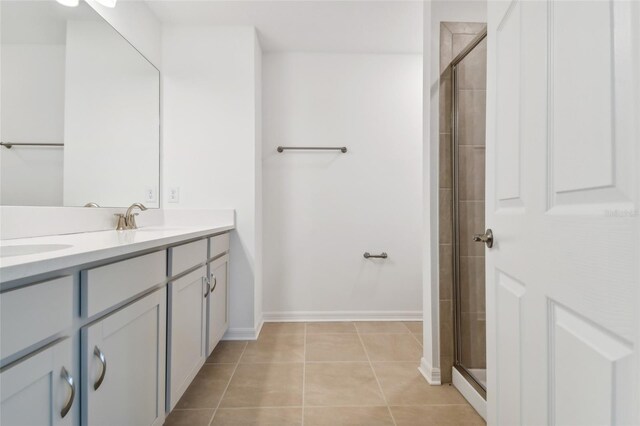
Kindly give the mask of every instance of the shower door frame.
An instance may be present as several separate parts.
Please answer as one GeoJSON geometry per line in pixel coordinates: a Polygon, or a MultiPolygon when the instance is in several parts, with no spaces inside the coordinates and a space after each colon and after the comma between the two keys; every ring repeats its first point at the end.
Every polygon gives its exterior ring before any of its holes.
{"type": "MultiPolygon", "coordinates": [[[[458,112],[457,67],[487,36],[487,28],[485,27],[451,62],[448,68],[451,75],[451,121],[451,136],[452,180],[453,191],[452,195],[453,213],[453,293],[454,301],[453,305],[454,315],[454,367],[472,386],[486,401],[486,389],[467,369],[461,362],[461,302],[460,279],[460,238],[459,195],[459,181],[458,172],[459,168],[458,137],[458,112]]],[[[482,228],[479,232],[484,232],[482,228]]]]}

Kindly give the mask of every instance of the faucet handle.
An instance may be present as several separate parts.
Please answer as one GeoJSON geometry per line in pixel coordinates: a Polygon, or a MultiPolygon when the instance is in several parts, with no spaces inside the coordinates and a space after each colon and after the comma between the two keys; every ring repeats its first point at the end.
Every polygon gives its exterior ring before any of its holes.
{"type": "Polygon", "coordinates": [[[135,217],[139,215],[139,213],[131,213],[130,215],[125,218],[126,226],[127,224],[127,229],[137,229],[137,226],[135,217]]]}
{"type": "Polygon", "coordinates": [[[126,221],[125,216],[124,214],[119,213],[117,214],[113,214],[118,218],[117,221],[117,225],[116,230],[118,230],[118,231],[127,229],[127,225],[126,221]]]}

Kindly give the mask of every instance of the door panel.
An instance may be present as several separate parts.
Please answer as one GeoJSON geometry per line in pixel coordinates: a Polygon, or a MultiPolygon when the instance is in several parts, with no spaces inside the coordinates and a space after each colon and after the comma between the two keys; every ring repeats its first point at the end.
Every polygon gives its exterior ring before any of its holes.
{"type": "Polygon", "coordinates": [[[208,292],[205,281],[207,268],[203,266],[170,284],[170,349],[169,370],[170,382],[168,398],[168,409],[172,410],[205,361],[206,341],[206,311],[208,292]]]}
{"type": "Polygon", "coordinates": [[[83,367],[83,424],[98,425],[161,425],[164,420],[165,360],[166,348],[166,289],[161,289],[87,327],[82,329],[83,367]],[[104,357],[104,362],[98,357],[100,352],[104,357]]]}
{"type": "Polygon", "coordinates": [[[226,331],[228,327],[228,265],[229,256],[226,255],[210,263],[210,270],[211,292],[209,299],[208,350],[208,354],[211,353],[226,331]]]}
{"type": "Polygon", "coordinates": [[[0,409],[0,424],[4,425],[19,426],[48,425],[53,426],[72,425],[77,412],[77,395],[67,414],[62,418],[62,409],[70,403],[71,388],[63,375],[63,367],[72,378],[77,389],[77,376],[72,374],[77,370],[72,367],[71,344],[70,339],[66,339],[45,349],[14,364],[0,373],[1,398],[0,409]]]}
{"type": "Polygon", "coordinates": [[[638,201],[640,178],[640,78],[640,5],[636,2],[524,1],[488,2],[488,53],[486,223],[493,230],[495,243],[486,253],[488,402],[488,423],[494,425],[541,425],[640,424],[639,388],[640,290],[640,212],[638,201]]]}

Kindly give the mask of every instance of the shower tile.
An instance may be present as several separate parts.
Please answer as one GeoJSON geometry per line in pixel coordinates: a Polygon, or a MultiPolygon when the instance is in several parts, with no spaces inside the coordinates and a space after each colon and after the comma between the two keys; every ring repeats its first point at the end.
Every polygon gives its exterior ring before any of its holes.
{"type": "Polygon", "coordinates": [[[486,117],[486,90],[459,90],[458,95],[459,106],[458,111],[459,116],[458,133],[458,145],[485,145],[486,117]]]}
{"type": "Polygon", "coordinates": [[[450,299],[445,301],[440,301],[440,351],[442,356],[453,356],[453,319],[452,302],[450,299]]]}
{"type": "Polygon", "coordinates": [[[453,355],[445,355],[441,354],[440,358],[441,378],[441,383],[443,384],[452,383],[453,355]]]}
{"type": "Polygon", "coordinates": [[[476,33],[466,34],[468,33],[453,33],[452,40],[452,53],[453,59],[468,46],[476,37],[476,33]]]}
{"type": "Polygon", "coordinates": [[[485,312],[485,260],[484,256],[471,257],[465,256],[460,256],[460,280],[461,302],[461,311],[466,313],[471,312],[485,312]]]}
{"type": "Polygon", "coordinates": [[[452,299],[453,279],[453,246],[450,244],[441,244],[439,248],[439,294],[440,300],[448,300],[452,299]]]}
{"type": "MultiPolygon", "coordinates": [[[[457,67],[458,71],[457,80],[459,83],[458,87],[461,89],[486,89],[486,59],[487,49],[486,38],[472,50],[457,67]]],[[[456,36],[454,33],[454,52],[456,48],[456,36]]]]}
{"type": "Polygon", "coordinates": [[[443,22],[442,25],[446,27],[452,34],[473,34],[475,35],[483,31],[486,26],[486,23],[466,22],[443,22]]]}
{"type": "Polygon", "coordinates": [[[453,58],[452,53],[452,32],[443,24],[441,24],[440,29],[440,60],[439,64],[440,66],[440,73],[442,73],[450,63],[453,58]]]}
{"type": "Polygon", "coordinates": [[[483,201],[485,198],[485,152],[484,147],[476,146],[463,145],[458,148],[459,156],[459,168],[458,172],[459,182],[459,199],[463,201],[483,201]]]}
{"type": "Polygon", "coordinates": [[[459,201],[460,221],[459,225],[460,229],[459,244],[461,256],[484,256],[485,245],[477,242],[473,242],[473,235],[477,233],[483,233],[485,220],[484,215],[484,202],[472,201],[459,201]]]}
{"type": "Polygon", "coordinates": [[[452,168],[451,145],[451,134],[445,133],[441,133],[439,139],[439,188],[452,188],[452,168]]]}
{"type": "Polygon", "coordinates": [[[460,349],[461,361],[464,366],[468,368],[486,368],[486,323],[484,319],[484,314],[470,313],[461,313],[460,339],[461,343],[460,349]]]}
{"type": "Polygon", "coordinates": [[[453,225],[452,218],[452,189],[439,189],[439,242],[445,244],[452,244],[452,229],[453,225]]]}

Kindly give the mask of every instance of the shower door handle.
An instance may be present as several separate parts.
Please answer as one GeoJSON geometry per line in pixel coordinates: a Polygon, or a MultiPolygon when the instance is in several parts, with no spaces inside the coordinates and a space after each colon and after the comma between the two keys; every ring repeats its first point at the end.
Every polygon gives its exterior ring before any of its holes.
{"type": "Polygon", "coordinates": [[[488,248],[492,248],[493,244],[493,240],[494,240],[492,231],[491,229],[487,229],[484,234],[475,234],[472,239],[476,242],[480,242],[485,243],[488,248]]]}

